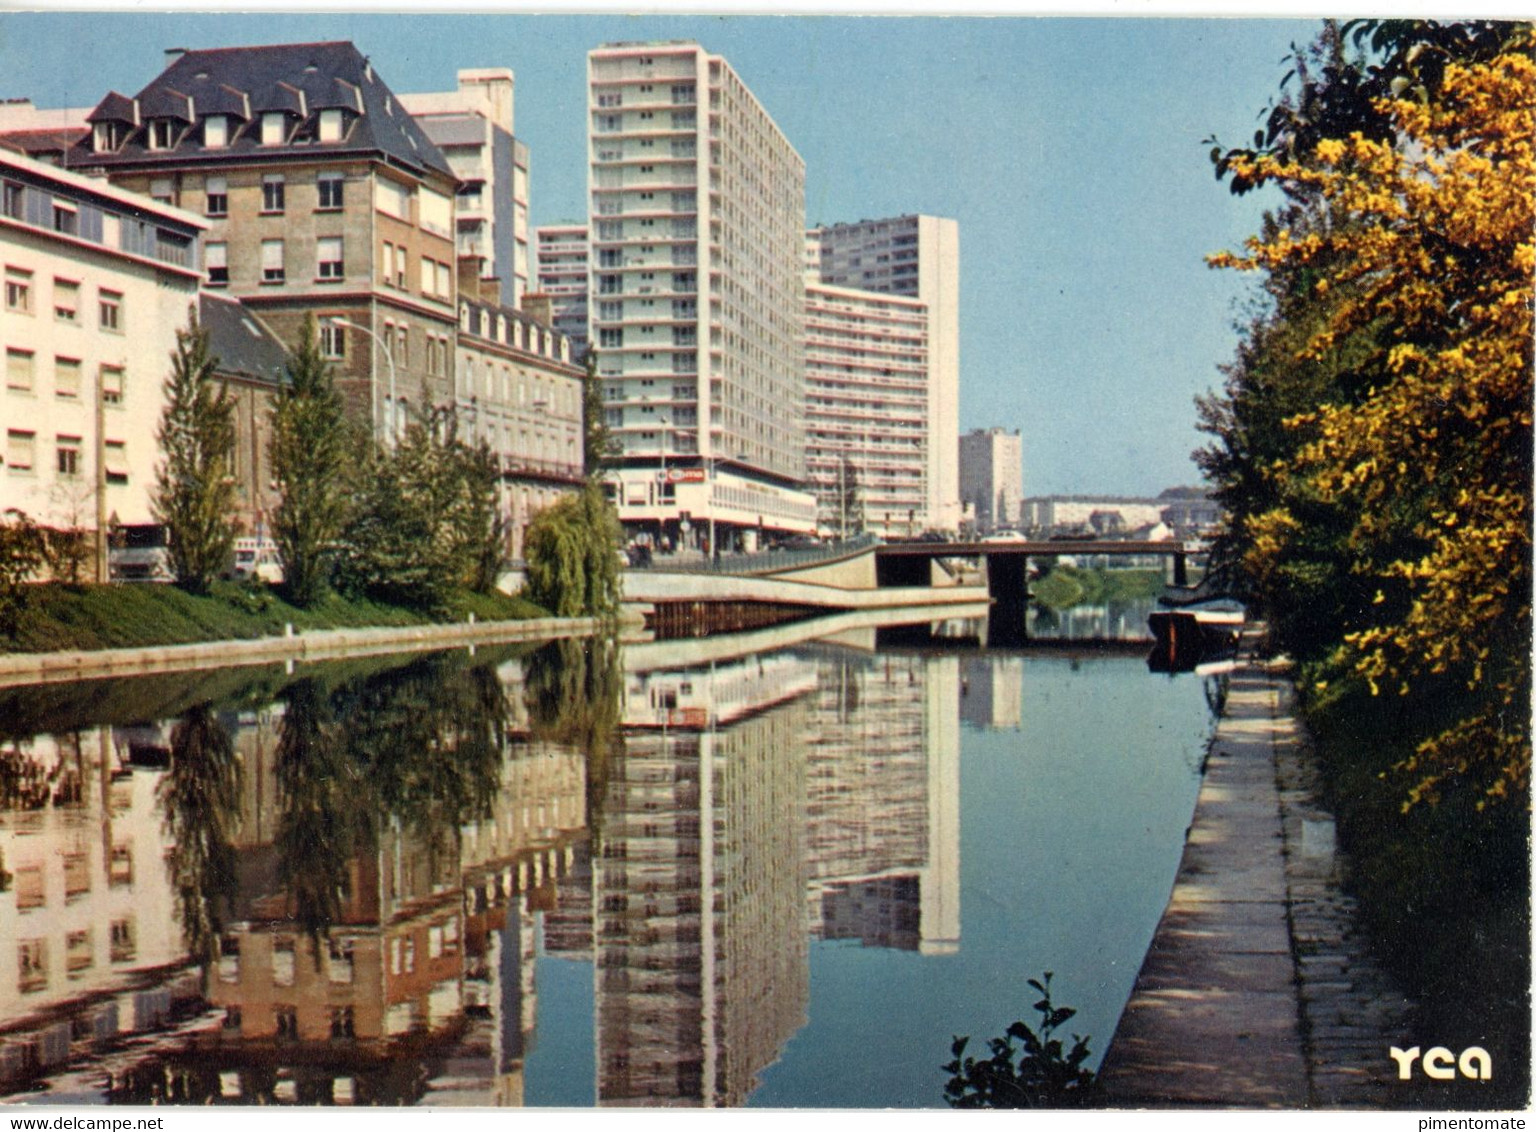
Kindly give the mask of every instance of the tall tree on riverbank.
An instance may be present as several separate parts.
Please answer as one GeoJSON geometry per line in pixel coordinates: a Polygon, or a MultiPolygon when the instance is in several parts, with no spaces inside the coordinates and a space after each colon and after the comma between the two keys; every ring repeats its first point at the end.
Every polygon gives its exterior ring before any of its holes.
{"type": "Polygon", "coordinates": [[[1526,798],[1529,783],[1532,292],[1536,75],[1528,24],[1458,32],[1437,26],[1387,60],[1398,71],[1384,94],[1360,100],[1337,41],[1324,44],[1324,78],[1282,117],[1291,124],[1264,149],[1219,154],[1218,171],[1231,176],[1234,190],[1276,183],[1292,204],[1240,253],[1214,256],[1216,266],[1263,272],[1276,302],[1249,334],[1224,393],[1201,406],[1205,425],[1218,439],[1201,457],[1231,515],[1236,554],[1262,599],[1314,659],[1316,683],[1356,677],[1380,695],[1420,697],[1450,706],[1399,769],[1410,776],[1406,803],[1436,799],[1445,788],[1474,789],[1483,805],[1526,798]],[[1299,129],[1321,115],[1324,103],[1333,107],[1323,119],[1358,126],[1338,136],[1299,129]],[[1306,609],[1307,595],[1332,598],[1306,609]]]}
{"type": "Polygon", "coordinates": [[[195,594],[206,593],[212,582],[227,565],[233,551],[235,490],[234,463],[236,441],[233,400],[225,384],[215,377],[217,361],[209,352],[209,333],[194,322],[188,329],[178,331],[171,373],[165,384],[165,405],[156,435],[162,457],[150,506],[157,521],[166,527],[169,554],[178,585],[195,594]]]}
{"type": "Polygon", "coordinates": [[[289,368],[289,381],[280,388],[274,412],[270,453],[280,499],[272,517],[272,531],[284,569],[284,588],[291,600],[302,606],[314,605],[327,591],[337,544],[350,510],[349,469],[356,450],[340,393],[335,388],[328,363],[321,356],[314,317],[308,314],[303,324],[300,343],[289,368]]]}

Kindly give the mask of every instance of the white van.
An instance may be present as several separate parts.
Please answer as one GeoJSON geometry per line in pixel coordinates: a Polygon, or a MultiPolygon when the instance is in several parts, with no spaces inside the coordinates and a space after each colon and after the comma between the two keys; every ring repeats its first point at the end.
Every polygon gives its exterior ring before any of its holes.
{"type": "Polygon", "coordinates": [[[232,576],[238,580],[254,578],[275,586],[283,581],[284,573],[276,545],[270,538],[241,537],[235,540],[232,576]]]}
{"type": "Polygon", "coordinates": [[[109,537],[108,565],[110,581],[119,582],[133,581],[167,583],[176,580],[170,557],[166,527],[158,524],[135,524],[115,527],[109,537]]]}

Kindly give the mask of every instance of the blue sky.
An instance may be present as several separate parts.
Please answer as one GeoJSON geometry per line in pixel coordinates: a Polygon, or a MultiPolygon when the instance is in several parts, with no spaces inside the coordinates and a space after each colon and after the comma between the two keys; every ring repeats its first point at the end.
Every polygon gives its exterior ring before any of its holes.
{"type": "Polygon", "coordinates": [[[808,224],[924,212],[959,220],[962,264],[961,429],[998,425],[1023,431],[1026,493],[1149,493],[1198,478],[1188,455],[1202,440],[1194,428],[1193,396],[1220,382],[1216,367],[1233,354],[1233,321],[1249,282],[1205,268],[1202,257],[1256,231],[1265,197],[1233,198],[1213,177],[1202,140],[1213,134],[1230,143],[1250,137],[1277,86],[1291,43],[1306,44],[1319,25],[1313,20],[990,17],[298,14],[0,13],[0,98],[30,97],[40,107],[94,105],[109,88],[133,94],[162,69],[164,49],[351,38],[396,91],[452,89],[460,67],[509,66],[516,72],[516,132],[531,147],[533,220],[539,224],[583,215],[585,52],[611,40],[691,38],[728,59],[806,160],[808,224]]]}

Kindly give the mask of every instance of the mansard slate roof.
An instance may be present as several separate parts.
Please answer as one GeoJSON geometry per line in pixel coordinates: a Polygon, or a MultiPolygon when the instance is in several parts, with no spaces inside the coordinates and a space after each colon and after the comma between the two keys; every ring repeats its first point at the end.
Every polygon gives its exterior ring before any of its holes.
{"type": "Polygon", "coordinates": [[[226,114],[235,117],[228,145],[205,150],[196,130],[170,149],[149,151],[145,138],[135,133],[114,153],[94,153],[90,139],[82,141],[70,155],[70,165],[106,167],[180,165],[193,161],[275,157],[375,154],[419,173],[429,171],[454,176],[444,157],[352,42],[335,42],[194,50],[185,51],[132,99],[112,91],[87,119],[142,124],[155,117],[183,118],[182,107],[191,115],[226,114]],[[298,138],[280,146],[261,146],[258,119],[263,111],[278,111],[309,120],[322,109],[348,110],[339,142],[320,142],[311,121],[298,138]]]}
{"type": "Polygon", "coordinates": [[[288,354],[282,343],[236,299],[204,292],[199,295],[198,324],[209,332],[209,352],[219,360],[215,371],[222,376],[262,380],[275,385],[285,383],[288,354]]]}

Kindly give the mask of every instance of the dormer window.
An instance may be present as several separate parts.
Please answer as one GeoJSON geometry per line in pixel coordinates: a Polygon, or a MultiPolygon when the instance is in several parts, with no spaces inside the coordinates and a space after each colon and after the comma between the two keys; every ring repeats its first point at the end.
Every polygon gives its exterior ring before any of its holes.
{"type": "Polygon", "coordinates": [[[96,122],[93,128],[93,148],[96,152],[105,153],[114,152],[120,143],[121,135],[120,131],[115,123],[107,122],[96,122]]]}
{"type": "Polygon", "coordinates": [[[338,142],[342,139],[343,127],[343,115],[340,109],[327,109],[321,111],[319,117],[318,138],[320,142],[338,142]]]}
{"type": "Polygon", "coordinates": [[[171,148],[172,142],[172,122],[168,119],[156,119],[150,122],[148,137],[148,145],[151,150],[163,150],[171,148]]]}
{"type": "Polygon", "coordinates": [[[204,121],[204,131],[203,142],[205,147],[212,148],[220,148],[228,145],[228,117],[224,115],[210,115],[204,121]]]}
{"type": "Polygon", "coordinates": [[[286,139],[286,130],[285,115],[281,112],[267,112],[262,114],[261,121],[261,145],[266,146],[283,145],[286,139]]]}

